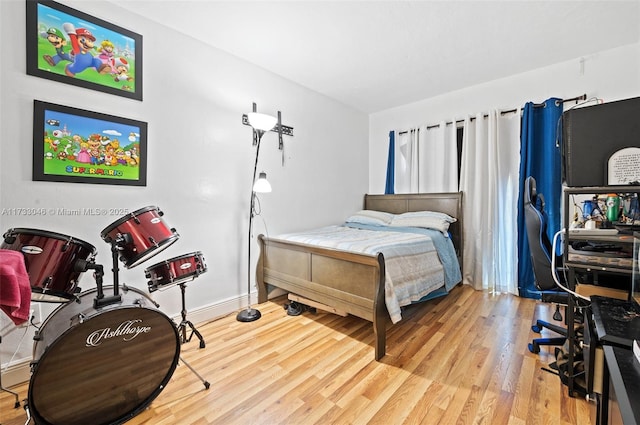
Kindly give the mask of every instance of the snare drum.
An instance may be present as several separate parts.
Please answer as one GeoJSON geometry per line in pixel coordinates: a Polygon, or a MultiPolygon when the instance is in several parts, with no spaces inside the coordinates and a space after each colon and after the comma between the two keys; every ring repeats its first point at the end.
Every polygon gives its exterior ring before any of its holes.
{"type": "Polygon", "coordinates": [[[168,227],[162,219],[163,213],[158,207],[150,206],[135,211],[119,219],[104,229],[101,233],[102,239],[108,243],[116,242],[120,250],[120,259],[127,268],[132,268],[152,257],[168,247],[180,237],[175,229],[168,227]]]}
{"type": "Polygon", "coordinates": [[[42,230],[22,228],[9,229],[3,236],[4,238],[0,249],[7,249],[21,252],[24,256],[25,266],[29,276],[32,293],[32,301],[53,302],[66,302],[75,298],[76,294],[80,292],[78,285],[81,273],[76,266],[79,260],[93,262],[97,252],[94,246],[82,240],[61,234],[42,230]]]}
{"type": "Polygon", "coordinates": [[[192,280],[208,270],[202,253],[200,251],[172,258],[156,264],[150,267],[145,270],[145,276],[149,279],[148,283],[149,291],[152,292],[162,288],[192,280]]]}
{"type": "Polygon", "coordinates": [[[45,320],[34,338],[32,374],[28,391],[29,410],[37,424],[54,424],[75,425],[122,424],[140,412],[154,400],[166,386],[175,370],[180,354],[180,342],[177,329],[173,321],[159,310],[148,296],[134,288],[125,288],[121,293],[121,301],[96,308],[93,301],[98,291],[94,289],[81,293],[76,302],[62,304],[45,320]]]}

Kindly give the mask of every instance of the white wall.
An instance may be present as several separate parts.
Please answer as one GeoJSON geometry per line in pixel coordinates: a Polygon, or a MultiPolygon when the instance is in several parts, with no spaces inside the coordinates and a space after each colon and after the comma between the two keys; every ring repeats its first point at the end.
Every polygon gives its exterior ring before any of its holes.
{"type": "MultiPolygon", "coordinates": [[[[369,193],[384,193],[388,144],[388,134],[390,130],[401,130],[416,126],[436,124],[444,120],[449,121],[495,109],[509,110],[529,102],[541,102],[550,97],[571,98],[584,94],[589,98],[594,97],[602,98],[605,102],[640,96],[640,44],[637,43],[569,61],[453,92],[433,98],[372,114],[369,118],[369,193]]],[[[469,68],[472,73],[473,67],[471,63],[469,68]]]]}
{"type": "MultiPolygon", "coordinates": [[[[0,207],[1,208],[125,208],[131,211],[154,204],[164,212],[164,221],[179,232],[181,239],[155,257],[129,270],[120,265],[120,281],[147,291],[144,269],[162,260],[202,250],[209,270],[187,286],[186,304],[189,311],[208,309],[211,315],[236,311],[246,298],[247,278],[247,224],[254,156],[250,128],[241,124],[241,118],[256,101],[259,111],[272,114],[282,111],[283,124],[294,127],[294,137],[285,137],[285,163],[282,167],[275,132],[263,137],[259,169],[267,172],[274,192],[261,195],[262,216],[270,235],[339,221],[361,207],[368,180],[366,115],[140,16],[129,13],[107,2],[65,1],[65,4],[143,35],[144,98],[142,102],[26,75],[25,30],[25,0],[0,1],[0,33],[5,41],[0,48],[0,207]],[[148,122],[148,185],[144,187],[41,182],[31,181],[33,103],[35,99],[148,122]]],[[[82,216],[17,216],[6,213],[0,216],[1,231],[16,227],[34,228],[66,234],[90,243],[98,249],[97,262],[105,266],[105,284],[112,283],[110,246],[102,240],[99,233],[122,215],[82,216]]],[[[176,287],[153,293],[165,314],[172,316],[180,313],[180,290],[176,287]]],[[[11,332],[0,346],[0,361],[7,362],[15,350],[20,332],[11,332]]],[[[16,361],[28,357],[32,351],[29,339],[21,345],[16,361]]],[[[89,273],[85,273],[80,284],[85,290],[96,287],[89,273]]],[[[56,304],[32,303],[46,315],[56,304]]],[[[256,234],[266,232],[261,217],[256,218],[256,234]]],[[[5,329],[9,319],[0,314],[0,329],[5,329]]],[[[258,249],[254,244],[254,262],[258,249]]]]}

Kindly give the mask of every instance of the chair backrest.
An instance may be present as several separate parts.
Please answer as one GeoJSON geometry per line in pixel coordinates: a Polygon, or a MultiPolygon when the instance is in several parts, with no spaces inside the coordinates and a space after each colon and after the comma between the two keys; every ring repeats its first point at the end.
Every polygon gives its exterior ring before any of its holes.
{"type": "Polygon", "coordinates": [[[525,223],[533,267],[536,287],[540,290],[547,290],[555,288],[557,286],[553,278],[551,266],[552,245],[547,234],[547,216],[545,210],[544,196],[537,193],[536,186],[536,180],[530,176],[525,180],[524,201],[525,223]]]}

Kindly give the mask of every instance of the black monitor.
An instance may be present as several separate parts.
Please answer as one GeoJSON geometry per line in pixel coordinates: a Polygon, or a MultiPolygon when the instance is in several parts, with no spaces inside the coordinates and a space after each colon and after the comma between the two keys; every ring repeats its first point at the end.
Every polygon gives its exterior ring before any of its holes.
{"type": "Polygon", "coordinates": [[[640,307],[640,232],[634,232],[633,234],[634,242],[633,248],[632,283],[632,298],[640,307]]]}
{"type": "Polygon", "coordinates": [[[572,109],[562,114],[563,178],[568,186],[575,187],[603,186],[608,184],[607,179],[607,166],[609,157],[614,153],[624,148],[633,147],[640,147],[640,97],[572,109]]]}

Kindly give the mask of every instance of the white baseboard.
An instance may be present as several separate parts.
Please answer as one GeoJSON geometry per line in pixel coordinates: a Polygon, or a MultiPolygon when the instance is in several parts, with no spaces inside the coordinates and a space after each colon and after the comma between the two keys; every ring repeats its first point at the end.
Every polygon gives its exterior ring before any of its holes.
{"type": "MultiPolygon", "coordinates": [[[[8,388],[29,381],[31,375],[30,368],[30,360],[25,360],[9,366],[5,369],[3,367],[2,377],[1,379],[3,387],[8,388]]],[[[20,396],[20,401],[25,398],[26,398],[26,394],[20,396]]]]}
{"type": "MultiPolygon", "coordinates": [[[[239,310],[246,305],[246,299],[235,298],[213,304],[196,309],[188,311],[187,319],[196,325],[208,322],[222,317],[239,310]]],[[[172,318],[178,325],[182,319],[180,314],[176,314],[172,318]]]]}

